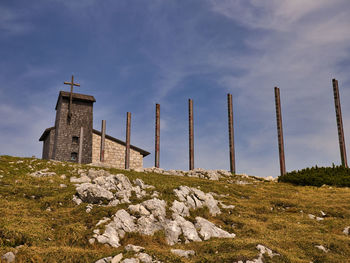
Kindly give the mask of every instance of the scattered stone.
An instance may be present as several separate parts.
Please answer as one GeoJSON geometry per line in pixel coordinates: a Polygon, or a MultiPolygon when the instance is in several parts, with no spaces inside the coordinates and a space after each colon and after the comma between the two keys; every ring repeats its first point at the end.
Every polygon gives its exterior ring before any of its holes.
{"type": "Polygon", "coordinates": [[[113,257],[112,261],[110,262],[113,263],[118,263],[122,260],[123,256],[123,254],[121,253],[113,257]]]}
{"type": "Polygon", "coordinates": [[[152,257],[149,255],[145,253],[138,253],[136,256],[141,262],[146,263],[152,263],[153,261],[152,262],[152,257]]]}
{"type": "Polygon", "coordinates": [[[346,227],[345,227],[343,231],[343,232],[345,235],[349,235],[350,233],[350,226],[346,227]]]}
{"type": "Polygon", "coordinates": [[[324,218],[318,217],[314,215],[310,214],[308,214],[308,217],[311,219],[317,219],[315,220],[320,221],[324,220],[324,218]]]}
{"type": "MultiPolygon", "coordinates": [[[[263,258],[264,254],[266,254],[271,258],[273,258],[275,256],[281,256],[277,253],[272,253],[274,252],[270,249],[260,244],[255,247],[259,250],[259,253],[258,258],[252,260],[248,260],[244,262],[247,263],[264,263],[263,258]]],[[[243,261],[239,261],[237,262],[233,262],[236,263],[244,263],[243,261]]]]}
{"type": "Polygon", "coordinates": [[[73,183],[90,183],[91,181],[91,179],[87,176],[83,176],[79,178],[77,178],[73,176],[73,177],[70,178],[70,182],[73,183]]]}
{"type": "Polygon", "coordinates": [[[47,168],[37,171],[34,172],[29,174],[30,176],[37,177],[44,177],[53,176],[57,174],[54,172],[49,172],[49,168],[47,168]]]}
{"type": "Polygon", "coordinates": [[[233,233],[231,234],[217,227],[212,223],[205,219],[201,217],[196,217],[196,222],[195,226],[198,230],[199,228],[199,234],[204,238],[202,239],[207,240],[211,238],[211,237],[224,238],[234,238],[235,236],[235,234],[233,233]]]}
{"type": "Polygon", "coordinates": [[[2,259],[6,262],[11,263],[11,262],[15,262],[15,254],[12,252],[8,252],[4,254],[1,258],[2,259]]]}
{"type": "Polygon", "coordinates": [[[93,208],[93,205],[92,204],[88,204],[86,207],[86,213],[90,213],[93,208]]]}
{"type": "Polygon", "coordinates": [[[112,259],[112,257],[106,257],[101,259],[100,259],[94,263],[110,263],[112,259]]]}
{"type": "Polygon", "coordinates": [[[329,252],[329,249],[327,249],[322,245],[316,245],[315,247],[324,252],[327,253],[329,252]]]}
{"type": "Polygon", "coordinates": [[[83,201],[75,195],[74,195],[72,199],[73,202],[77,204],[75,205],[80,205],[83,201]]]}
{"type": "Polygon", "coordinates": [[[141,261],[139,259],[135,258],[127,258],[129,259],[125,259],[120,263],[138,263],[141,261]]]}
{"type": "Polygon", "coordinates": [[[110,218],[104,217],[103,219],[99,220],[99,222],[95,225],[98,226],[107,222],[111,220],[110,218]]]}
{"type": "Polygon", "coordinates": [[[136,252],[136,253],[144,250],[144,247],[134,245],[130,244],[129,243],[126,247],[125,245],[125,250],[128,251],[136,252]]]}
{"type": "Polygon", "coordinates": [[[236,207],[233,205],[226,205],[221,201],[219,201],[219,203],[223,209],[233,209],[236,207]]]}
{"type": "Polygon", "coordinates": [[[66,179],[66,175],[64,174],[59,177],[62,179],[66,179]]]}
{"type": "Polygon", "coordinates": [[[89,244],[94,244],[95,242],[95,238],[91,238],[88,240],[89,244]]]}
{"type": "Polygon", "coordinates": [[[102,202],[106,200],[111,200],[114,198],[113,193],[109,191],[98,185],[89,183],[83,183],[76,188],[78,196],[79,196],[82,201],[95,204],[98,203],[102,202]]]}
{"type": "Polygon", "coordinates": [[[68,185],[62,184],[60,184],[60,188],[66,188],[67,186],[68,185]]]}
{"type": "Polygon", "coordinates": [[[195,255],[195,251],[191,250],[187,250],[175,249],[171,249],[171,253],[172,253],[178,256],[188,258],[191,256],[195,255]]]}

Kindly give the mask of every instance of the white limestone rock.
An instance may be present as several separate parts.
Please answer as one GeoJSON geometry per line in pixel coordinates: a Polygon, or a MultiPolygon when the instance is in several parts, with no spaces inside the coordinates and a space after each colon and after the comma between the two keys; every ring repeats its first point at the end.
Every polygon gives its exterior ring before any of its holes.
{"type": "Polygon", "coordinates": [[[345,227],[343,231],[343,232],[345,235],[349,235],[350,233],[350,226],[346,227],[345,227]]]}
{"type": "Polygon", "coordinates": [[[80,205],[83,201],[78,197],[75,195],[74,195],[72,199],[72,200],[76,205],[80,205]]]}
{"type": "Polygon", "coordinates": [[[112,259],[112,257],[106,257],[101,259],[100,259],[95,262],[96,263],[110,263],[112,259]]]}
{"type": "Polygon", "coordinates": [[[54,176],[57,174],[54,172],[49,172],[49,168],[47,168],[37,171],[34,172],[29,174],[30,176],[35,177],[45,177],[54,176]]]}
{"type": "Polygon", "coordinates": [[[83,183],[76,188],[77,192],[78,195],[81,200],[88,203],[92,203],[94,204],[99,203],[106,200],[108,201],[113,199],[114,197],[113,193],[109,191],[98,185],[89,183],[83,183]]]}
{"type": "Polygon", "coordinates": [[[137,258],[130,258],[126,259],[124,259],[124,260],[120,262],[122,263],[138,263],[141,261],[137,258]]]}
{"type": "Polygon", "coordinates": [[[135,205],[129,205],[128,210],[134,214],[138,214],[142,216],[147,216],[151,214],[142,204],[137,204],[135,205]]]}
{"type": "Polygon", "coordinates": [[[153,261],[151,256],[145,253],[139,253],[137,254],[136,255],[136,256],[141,262],[146,263],[152,263],[153,261]]]}
{"type": "MultiPolygon", "coordinates": [[[[263,262],[264,254],[266,254],[271,258],[273,258],[275,256],[281,256],[277,253],[272,253],[274,252],[270,249],[260,244],[255,247],[259,250],[259,253],[258,258],[250,260],[245,261],[245,263],[262,263],[266,262],[264,260],[263,262]]],[[[236,263],[244,263],[243,261],[239,261],[237,262],[233,262],[236,263]]]]}
{"type": "Polygon", "coordinates": [[[176,221],[170,221],[165,223],[164,228],[165,232],[166,240],[169,245],[173,245],[177,243],[178,243],[180,234],[182,233],[182,231],[180,227],[177,223],[176,221]]]}
{"type": "Polygon", "coordinates": [[[176,200],[173,203],[172,208],[171,206],[170,210],[173,211],[173,216],[179,215],[185,217],[190,216],[189,209],[185,204],[184,202],[180,202],[176,200]]]}
{"type": "Polygon", "coordinates": [[[158,218],[158,220],[162,221],[165,219],[166,213],[166,202],[157,198],[153,198],[145,201],[141,204],[153,214],[155,218],[158,218]]]}
{"type": "Polygon", "coordinates": [[[91,181],[91,179],[89,177],[85,176],[83,176],[79,178],[77,178],[73,176],[73,177],[70,178],[70,182],[73,183],[79,183],[77,184],[86,183],[90,183],[91,181]]]}
{"type": "Polygon", "coordinates": [[[198,235],[197,231],[195,227],[191,222],[186,220],[182,217],[181,216],[177,216],[174,220],[181,229],[183,234],[186,239],[186,240],[193,241],[202,241],[200,237],[198,235]]]}
{"type": "Polygon", "coordinates": [[[172,253],[178,256],[188,258],[191,256],[195,255],[195,251],[193,250],[189,250],[175,249],[171,249],[171,253],[172,253]]]}
{"type": "Polygon", "coordinates": [[[164,228],[163,224],[162,224],[155,218],[153,214],[152,214],[148,216],[142,216],[138,219],[137,220],[137,226],[138,232],[144,235],[152,235],[157,231],[161,230],[164,228]]]}
{"type": "Polygon", "coordinates": [[[327,249],[322,245],[316,245],[315,247],[324,252],[327,253],[329,252],[329,249],[327,249]]]}
{"type": "Polygon", "coordinates": [[[175,194],[179,200],[183,202],[190,208],[195,209],[200,208],[204,206],[208,207],[210,213],[214,216],[221,213],[220,209],[218,206],[218,201],[214,199],[214,197],[209,193],[204,193],[204,192],[200,190],[195,188],[191,188],[187,186],[181,186],[177,189],[174,189],[175,194]]]}
{"type": "Polygon", "coordinates": [[[122,260],[123,256],[123,254],[121,253],[113,257],[113,260],[112,258],[111,263],[118,263],[122,260]]]}
{"type": "Polygon", "coordinates": [[[134,222],[134,218],[123,209],[117,211],[113,218],[113,221],[106,225],[105,230],[105,231],[102,235],[98,235],[96,238],[99,243],[108,244],[116,248],[120,246],[120,238],[123,238],[126,232],[135,232],[136,230],[136,226],[134,222]]]}
{"type": "Polygon", "coordinates": [[[144,247],[138,246],[131,244],[127,244],[129,245],[125,246],[125,250],[128,251],[136,252],[136,253],[144,250],[144,247]]]}
{"type": "Polygon", "coordinates": [[[4,254],[1,258],[3,260],[8,263],[15,262],[15,254],[12,252],[8,252],[4,254]]]}
{"type": "Polygon", "coordinates": [[[235,236],[235,234],[233,233],[231,234],[217,227],[212,223],[205,219],[201,217],[196,217],[196,222],[195,227],[199,230],[199,234],[203,237],[204,240],[207,240],[213,237],[222,238],[234,238],[235,236]]]}

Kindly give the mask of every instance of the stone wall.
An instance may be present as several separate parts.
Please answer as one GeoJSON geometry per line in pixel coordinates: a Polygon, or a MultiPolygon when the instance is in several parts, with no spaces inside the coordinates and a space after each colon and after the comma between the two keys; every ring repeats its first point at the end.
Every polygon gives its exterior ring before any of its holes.
{"type": "Polygon", "coordinates": [[[55,129],[51,129],[44,142],[43,147],[42,159],[46,159],[47,160],[52,159],[53,154],[53,150],[55,134],[55,129]]]}
{"type": "MultiPolygon", "coordinates": [[[[72,118],[70,122],[67,121],[69,98],[63,97],[61,96],[58,102],[57,108],[55,125],[56,129],[55,136],[55,140],[53,150],[53,159],[61,161],[72,161],[71,157],[72,153],[79,153],[79,143],[72,140],[73,136],[78,138],[80,141],[80,128],[84,127],[83,142],[83,148],[82,163],[91,163],[92,159],[92,133],[93,111],[93,103],[89,101],[82,101],[73,99],[72,108],[72,118]]],[[[78,162],[78,158],[73,162],[78,162]]]]}
{"type": "MultiPolygon", "coordinates": [[[[125,168],[125,146],[114,141],[110,140],[106,138],[105,141],[105,152],[104,159],[106,164],[110,164],[116,167],[121,169],[125,168]]],[[[93,133],[93,141],[92,145],[93,149],[92,156],[92,162],[97,164],[100,160],[100,152],[101,136],[93,133]]],[[[130,168],[143,168],[143,156],[137,151],[130,149],[130,168]]]]}

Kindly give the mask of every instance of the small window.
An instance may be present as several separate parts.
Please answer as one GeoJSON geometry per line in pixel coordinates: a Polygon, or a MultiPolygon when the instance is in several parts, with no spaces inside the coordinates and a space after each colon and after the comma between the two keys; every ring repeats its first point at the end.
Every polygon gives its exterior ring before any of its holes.
{"type": "Polygon", "coordinates": [[[73,136],[72,139],[72,143],[79,143],[79,137],[77,136],[73,136]]]}
{"type": "Polygon", "coordinates": [[[77,161],[78,155],[78,153],[74,152],[72,152],[71,155],[71,161],[77,161]]]}

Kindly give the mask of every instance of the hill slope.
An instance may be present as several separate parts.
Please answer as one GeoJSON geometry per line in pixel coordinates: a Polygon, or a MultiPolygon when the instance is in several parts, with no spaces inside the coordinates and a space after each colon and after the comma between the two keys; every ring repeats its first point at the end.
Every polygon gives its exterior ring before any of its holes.
{"type": "MultiPolygon", "coordinates": [[[[153,262],[212,262],[290,262],[349,262],[350,254],[350,236],[342,232],[350,223],[350,192],[349,188],[315,187],[301,187],[244,176],[223,176],[217,181],[190,177],[120,170],[103,168],[108,172],[98,172],[101,168],[27,158],[0,156],[0,256],[8,252],[16,253],[16,262],[94,262],[100,259],[123,253],[123,259],[137,257],[135,252],[124,250],[127,243],[144,247],[144,252],[153,258],[153,262]],[[113,195],[113,199],[107,195],[102,198],[80,189],[84,183],[78,183],[79,178],[92,174],[111,176],[122,174],[128,178],[133,189],[130,195],[120,192],[123,184],[114,187],[102,182],[113,195]],[[118,242],[111,246],[109,240],[105,242],[101,236],[105,237],[111,222],[117,222],[116,215],[122,211],[132,217],[133,231],[117,229],[118,242]],[[197,227],[188,236],[183,228],[174,239],[169,238],[178,227],[166,227],[177,220],[175,213],[171,208],[175,201],[184,203],[190,210],[190,214],[178,211],[186,224],[197,227]],[[228,234],[227,238],[208,237],[205,227],[201,226],[199,222],[211,222],[213,226],[228,234]],[[188,195],[197,196],[202,203],[192,205],[175,192],[182,189],[181,185],[193,190],[188,195]],[[193,250],[196,254],[186,258],[172,254],[171,249],[193,250]],[[142,210],[131,212],[130,205],[146,207],[148,215],[142,215],[142,210]],[[149,226],[158,226],[153,235],[140,234],[149,226]],[[139,219],[143,217],[148,220],[156,214],[153,224],[142,225],[139,219]],[[77,205],[77,198],[86,201],[77,205]],[[158,214],[164,207],[165,211],[163,215],[158,214]],[[164,206],[153,210],[152,206],[164,206]],[[274,257],[269,257],[269,248],[274,257]],[[76,194],[76,202],[71,201],[76,194]],[[142,186],[142,182],[151,187],[142,186]],[[101,218],[107,221],[101,223],[101,218]]],[[[96,185],[101,179],[93,180],[89,179],[96,185]]],[[[119,176],[116,180],[126,180],[119,176]]]]}

